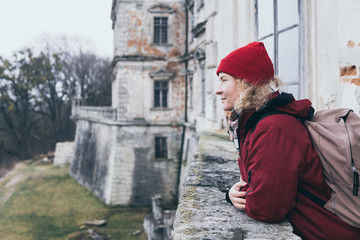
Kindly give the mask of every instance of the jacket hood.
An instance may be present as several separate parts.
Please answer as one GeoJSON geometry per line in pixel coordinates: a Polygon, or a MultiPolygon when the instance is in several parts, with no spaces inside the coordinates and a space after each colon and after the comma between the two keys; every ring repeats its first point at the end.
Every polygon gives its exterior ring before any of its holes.
{"type": "Polygon", "coordinates": [[[258,111],[253,113],[246,122],[245,129],[248,130],[254,127],[258,120],[261,116],[272,111],[276,110],[288,113],[295,116],[302,120],[312,119],[311,118],[315,110],[311,106],[312,104],[310,100],[306,99],[299,100],[295,100],[292,94],[276,92],[270,95],[270,99],[264,107],[258,111]]]}

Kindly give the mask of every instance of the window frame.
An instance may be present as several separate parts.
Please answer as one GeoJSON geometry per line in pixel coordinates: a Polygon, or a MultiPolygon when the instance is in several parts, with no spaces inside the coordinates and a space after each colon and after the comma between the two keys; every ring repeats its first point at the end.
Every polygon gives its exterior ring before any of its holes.
{"type": "Polygon", "coordinates": [[[272,37],[274,42],[274,50],[273,54],[274,58],[273,60],[274,68],[274,72],[277,76],[279,72],[279,36],[280,34],[291,30],[295,28],[298,28],[298,60],[298,81],[284,82],[284,86],[289,87],[298,85],[298,89],[297,94],[300,98],[303,91],[304,84],[302,77],[302,70],[303,66],[302,59],[302,38],[301,36],[303,31],[302,28],[302,21],[301,15],[302,13],[301,0],[297,0],[298,8],[298,14],[299,16],[298,23],[285,27],[281,29],[278,28],[279,23],[278,22],[278,0],[273,0],[273,6],[274,28],[273,33],[268,34],[264,36],[259,37],[259,17],[258,4],[259,0],[255,0],[255,17],[256,35],[257,41],[263,41],[272,37]]]}
{"type": "Polygon", "coordinates": [[[165,45],[169,44],[169,17],[167,16],[154,16],[153,19],[153,44],[156,45],[165,45]],[[160,20],[159,21],[157,24],[156,20],[160,20]],[[165,24],[164,25],[164,20],[166,20],[165,24]],[[158,34],[156,34],[156,33],[158,29],[158,34]],[[165,39],[164,41],[164,37],[165,35],[165,39]]]}
{"type": "Polygon", "coordinates": [[[169,85],[170,81],[168,80],[154,80],[153,93],[153,107],[157,109],[162,108],[169,108],[169,85]],[[159,90],[159,106],[155,105],[157,104],[156,93],[157,90],[159,90]],[[165,88],[162,86],[161,86],[157,89],[156,83],[160,83],[161,84],[166,83],[166,88],[165,88]],[[166,91],[165,105],[164,102],[164,95],[163,97],[164,91],[166,91]]]}
{"type": "Polygon", "coordinates": [[[165,136],[155,136],[154,139],[154,153],[155,159],[168,159],[168,150],[167,137],[165,136]]]}

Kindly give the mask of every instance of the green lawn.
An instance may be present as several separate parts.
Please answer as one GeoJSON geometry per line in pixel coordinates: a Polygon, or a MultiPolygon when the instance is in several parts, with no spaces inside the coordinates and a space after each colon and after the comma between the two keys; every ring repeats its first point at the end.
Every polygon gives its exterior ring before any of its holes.
{"type": "Polygon", "coordinates": [[[12,172],[11,176],[0,182],[0,239],[5,240],[39,240],[66,239],[75,232],[81,231],[80,229],[86,220],[101,219],[105,219],[108,223],[102,227],[86,227],[82,231],[86,231],[90,228],[105,234],[113,239],[146,239],[142,226],[145,215],[151,212],[151,208],[115,207],[111,208],[102,203],[100,200],[70,177],[68,167],[59,167],[48,164],[44,164],[39,160],[26,163],[12,172]],[[133,233],[139,229],[143,232],[139,235],[133,236],[133,233]],[[5,198],[9,192],[13,192],[11,196],[5,198]]]}

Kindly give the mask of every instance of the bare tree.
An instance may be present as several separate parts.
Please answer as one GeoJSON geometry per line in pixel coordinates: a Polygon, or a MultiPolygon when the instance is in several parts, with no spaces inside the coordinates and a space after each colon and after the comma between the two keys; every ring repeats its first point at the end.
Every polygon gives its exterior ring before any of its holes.
{"type": "Polygon", "coordinates": [[[32,67],[36,73],[37,83],[34,89],[36,92],[36,112],[48,118],[51,124],[51,133],[53,137],[53,145],[57,142],[66,140],[66,136],[64,134],[64,125],[69,119],[69,110],[70,106],[68,93],[71,92],[71,85],[65,77],[64,70],[65,62],[62,57],[62,53],[52,53],[48,51],[46,52],[41,52],[32,62],[32,67]]]}
{"type": "Polygon", "coordinates": [[[77,93],[84,101],[86,105],[97,106],[107,106],[111,105],[111,61],[105,58],[101,58],[92,53],[87,52],[83,52],[80,50],[77,55],[71,57],[71,60],[67,64],[67,71],[69,75],[73,78],[73,84],[76,85],[77,93]]]}
{"type": "Polygon", "coordinates": [[[9,60],[0,58],[0,138],[2,142],[0,150],[14,153],[23,159],[29,157],[41,148],[41,151],[54,149],[55,142],[73,139],[75,130],[74,123],[70,120],[71,108],[71,98],[75,96],[81,96],[87,105],[100,106],[106,106],[111,105],[111,63],[109,59],[99,57],[90,52],[79,49],[74,55],[74,51],[58,51],[58,46],[56,52],[49,43],[46,48],[36,54],[32,50],[28,49],[15,53],[13,59],[9,60]]]}
{"type": "Polygon", "coordinates": [[[31,66],[31,62],[33,58],[31,50],[26,50],[14,55],[14,61],[12,62],[0,58],[0,82],[0,108],[3,125],[0,128],[1,131],[6,133],[13,138],[7,140],[15,143],[11,151],[23,159],[30,156],[30,144],[31,132],[37,122],[42,119],[35,117],[34,113],[35,99],[32,91],[36,83],[36,79],[33,74],[37,74],[31,66]]]}

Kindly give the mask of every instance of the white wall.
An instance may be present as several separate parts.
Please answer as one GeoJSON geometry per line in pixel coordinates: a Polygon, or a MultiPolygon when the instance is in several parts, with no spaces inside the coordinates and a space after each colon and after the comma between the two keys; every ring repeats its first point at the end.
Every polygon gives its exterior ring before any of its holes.
{"type": "Polygon", "coordinates": [[[337,0],[324,0],[312,1],[308,0],[304,1],[305,11],[305,50],[305,74],[308,85],[307,95],[313,102],[317,109],[323,109],[337,107],[348,107],[352,108],[359,114],[359,103],[357,99],[359,95],[359,83],[354,82],[354,79],[359,78],[360,54],[359,56],[360,31],[356,30],[360,28],[360,2],[355,0],[347,0],[343,1],[337,0]],[[340,68],[356,65],[356,74],[348,76],[340,76],[340,68]]]}

